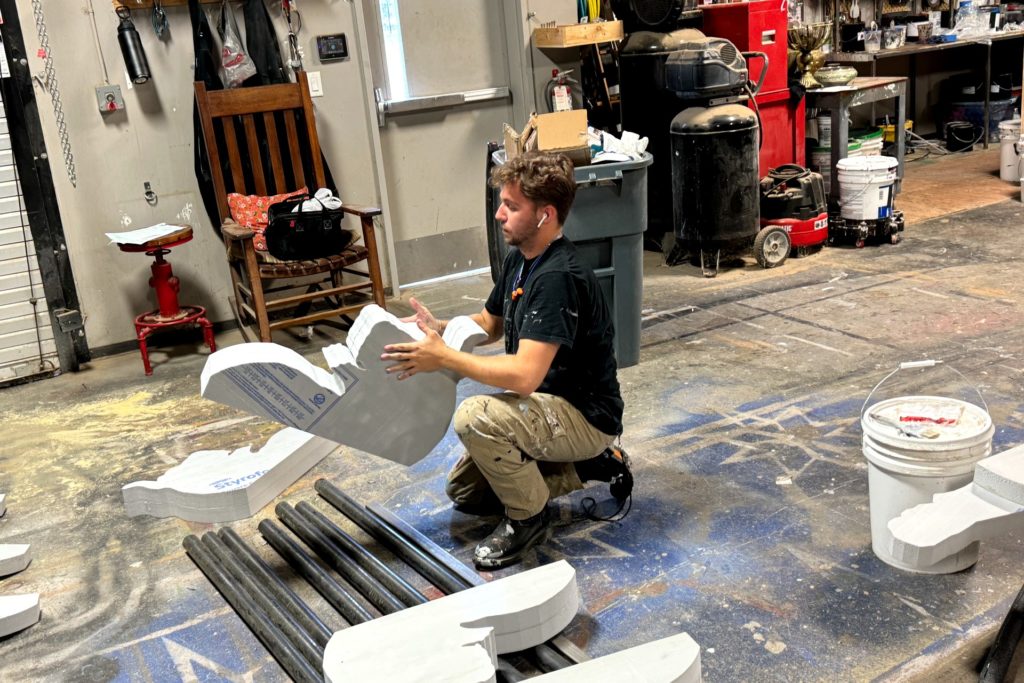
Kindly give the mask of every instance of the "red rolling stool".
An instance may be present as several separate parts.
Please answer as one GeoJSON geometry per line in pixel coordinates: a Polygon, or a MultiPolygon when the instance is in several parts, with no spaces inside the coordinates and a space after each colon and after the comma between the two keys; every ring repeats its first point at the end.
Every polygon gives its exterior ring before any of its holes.
{"type": "Polygon", "coordinates": [[[179,230],[167,235],[150,240],[142,244],[117,244],[123,252],[143,252],[156,258],[151,267],[152,273],[149,283],[156,292],[159,308],[135,317],[135,326],[146,375],[152,374],[146,339],[153,333],[165,329],[189,324],[202,326],[205,342],[212,352],[216,350],[212,323],[205,317],[206,309],[200,306],[180,306],[178,300],[180,280],[172,274],[171,264],[163,258],[172,248],[192,240],[192,227],[181,225],[179,230]]]}

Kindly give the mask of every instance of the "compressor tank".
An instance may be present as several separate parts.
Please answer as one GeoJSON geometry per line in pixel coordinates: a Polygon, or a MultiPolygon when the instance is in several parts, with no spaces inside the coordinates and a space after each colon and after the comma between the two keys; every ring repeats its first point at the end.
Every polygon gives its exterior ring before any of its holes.
{"type": "Polygon", "coordinates": [[[719,254],[739,253],[750,248],[760,228],[759,195],[758,121],[753,110],[739,104],[729,104],[709,108],[695,107],[684,110],[673,119],[671,125],[671,152],[673,211],[675,234],[695,256],[699,251],[706,267],[709,259],[717,272],[719,254]]]}

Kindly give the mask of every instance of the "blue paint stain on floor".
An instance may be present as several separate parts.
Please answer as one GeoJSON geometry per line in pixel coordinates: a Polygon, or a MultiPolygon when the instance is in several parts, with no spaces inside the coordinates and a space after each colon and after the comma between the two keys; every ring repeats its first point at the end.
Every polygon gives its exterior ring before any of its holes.
{"type": "Polygon", "coordinates": [[[765,543],[769,537],[772,544],[782,541],[799,541],[808,538],[810,530],[806,517],[800,510],[793,510],[781,515],[777,507],[773,509],[763,506],[756,507],[746,505],[733,508],[729,507],[712,515],[708,539],[713,542],[726,544],[739,543],[765,543]]]}
{"type": "MultiPolygon", "coordinates": [[[[636,483],[632,512],[622,521],[602,522],[582,518],[582,500],[591,496],[605,515],[615,510],[606,485],[598,483],[553,503],[557,523],[550,541],[529,555],[520,568],[493,573],[494,578],[565,558],[576,568],[583,608],[566,633],[594,657],[685,631],[700,643],[706,681],[861,680],[856,663],[892,658],[892,651],[916,653],[936,642],[955,643],[978,617],[1005,603],[1003,577],[992,574],[1015,564],[1017,539],[1000,539],[986,545],[986,568],[937,577],[922,577],[894,570],[871,553],[866,469],[857,421],[861,402],[841,391],[821,390],[785,400],[780,395],[747,403],[724,415],[702,413],[697,395],[673,391],[673,408],[651,418],[643,440],[631,441],[628,430],[622,442],[634,456],[636,483]]],[[[469,563],[473,547],[498,521],[454,513],[444,491],[444,475],[463,452],[451,429],[428,457],[406,470],[409,482],[387,493],[386,506],[463,562],[469,563]]],[[[252,667],[247,648],[260,649],[251,636],[243,637],[233,614],[175,632],[173,639],[224,668],[213,671],[193,667],[199,680],[219,680],[223,673],[252,667]]],[[[155,639],[137,647],[156,671],[174,666],[164,645],[155,639]]],[[[1024,441],[1024,426],[1015,423],[996,434],[1005,442],[1024,441]]],[[[486,389],[463,381],[458,389],[460,399],[486,389]]],[[[136,652],[112,654],[130,672],[136,652]]],[[[183,620],[183,613],[168,614],[167,625],[183,620]]],[[[199,600],[191,609],[206,610],[212,602],[199,600]]]]}
{"type": "Polygon", "coordinates": [[[169,680],[172,671],[175,680],[179,671],[187,672],[200,681],[234,681],[250,675],[256,680],[278,680],[283,674],[275,662],[268,660],[266,650],[235,613],[223,611],[225,605],[220,595],[209,585],[204,585],[185,600],[139,629],[126,645],[102,657],[114,663],[117,673],[110,681],[124,683],[142,680],[169,680]]]}

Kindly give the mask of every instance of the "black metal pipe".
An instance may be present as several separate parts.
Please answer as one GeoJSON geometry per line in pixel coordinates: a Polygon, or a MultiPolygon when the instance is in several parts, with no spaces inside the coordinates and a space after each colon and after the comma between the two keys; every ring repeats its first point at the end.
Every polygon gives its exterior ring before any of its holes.
{"type": "Polygon", "coordinates": [[[321,675],[324,650],[302,626],[280,605],[275,602],[269,592],[263,590],[256,579],[214,533],[207,533],[202,537],[201,541],[222,566],[234,579],[241,590],[245,591],[267,617],[289,640],[310,665],[321,675]]]}
{"type": "Polygon", "coordinates": [[[335,570],[372,605],[383,614],[390,614],[402,609],[406,606],[363,569],[357,565],[313,525],[286,503],[281,503],[276,506],[275,510],[282,522],[323,560],[335,570]]]}
{"type": "Polygon", "coordinates": [[[188,535],[183,542],[184,548],[193,561],[201,570],[282,667],[287,675],[299,683],[313,683],[322,681],[322,675],[312,668],[309,664],[281,632],[269,620],[249,597],[237,588],[216,559],[202,544],[195,535],[188,535]]]}
{"type": "MultiPolygon", "coordinates": [[[[371,504],[366,507],[367,513],[400,535],[409,543],[432,557],[453,575],[459,578],[467,588],[486,583],[482,578],[409,524],[389,511],[376,504],[371,504]]],[[[547,672],[571,666],[576,662],[549,642],[535,647],[535,658],[542,669],[547,672]]],[[[556,644],[560,639],[568,645],[572,645],[561,636],[551,641],[556,644]]]]}
{"type": "Polygon", "coordinates": [[[559,670],[574,665],[572,662],[552,648],[543,644],[532,648],[534,659],[539,667],[544,672],[550,672],[559,670]]]}
{"type": "Polygon", "coordinates": [[[519,683],[529,678],[523,674],[504,658],[498,656],[496,669],[498,682],[509,683],[519,683]]]}
{"type": "Polygon", "coordinates": [[[374,616],[334,579],[329,575],[279,527],[270,520],[262,520],[258,526],[259,531],[273,548],[294,568],[352,625],[365,622],[374,616]]]}
{"type": "Polygon", "coordinates": [[[458,578],[465,588],[482,585],[486,582],[481,576],[462,563],[456,560],[453,556],[399,517],[380,505],[371,503],[366,506],[367,513],[376,518],[385,525],[393,529],[408,542],[433,559],[453,575],[458,578]]]}
{"type": "Polygon", "coordinates": [[[1016,651],[1024,634],[1024,586],[1022,586],[999,630],[986,658],[979,677],[979,683],[1001,683],[1005,680],[1016,651]]]}
{"type": "Polygon", "coordinates": [[[391,569],[327,517],[308,502],[302,501],[295,506],[296,511],[318,529],[329,539],[406,606],[427,603],[428,598],[391,569]]]}
{"type": "Polygon", "coordinates": [[[411,544],[393,529],[384,524],[369,514],[363,506],[325,479],[315,481],[314,488],[324,499],[385,546],[444,593],[448,594],[459,591],[466,587],[463,580],[454,575],[435,560],[411,544]]]}
{"type": "Polygon", "coordinates": [[[332,631],[282,580],[260,556],[230,527],[223,527],[218,533],[221,540],[250,571],[258,577],[264,587],[272,593],[277,602],[285,607],[289,612],[315,640],[320,648],[324,647],[332,635],[332,631]]]}
{"type": "MultiPolygon", "coordinates": [[[[447,595],[484,583],[483,579],[466,568],[448,553],[438,553],[434,556],[421,548],[432,544],[415,529],[403,532],[366,508],[325,479],[315,481],[314,488],[323,498],[372,536],[389,548],[392,552],[447,595]]],[[[504,670],[498,670],[508,681],[523,680],[515,678],[511,672],[516,670],[506,660],[504,670]]],[[[572,663],[555,651],[546,660],[553,664],[561,659],[568,665],[572,663]]],[[[550,646],[544,644],[537,646],[537,650],[551,650],[550,646]]]]}
{"type": "MultiPolygon", "coordinates": [[[[408,606],[425,603],[428,599],[385,565],[376,557],[309,503],[300,502],[293,511],[282,503],[277,506],[276,512],[289,527],[320,554],[322,549],[303,536],[300,530],[302,521],[314,525],[323,535],[328,543],[333,539],[341,540],[340,546],[351,551],[352,559],[358,558],[365,563],[365,567],[371,575],[370,580],[379,591],[387,590],[382,582],[377,581],[378,571],[380,577],[386,577],[398,587],[399,592],[396,596],[408,606]],[[295,519],[296,513],[301,517],[301,521],[295,519]]],[[[519,683],[528,679],[503,657],[499,657],[496,669],[497,680],[502,683],[519,683]]],[[[360,590],[367,599],[371,597],[352,581],[355,587],[360,590]]],[[[331,560],[321,554],[322,559],[331,560]]]]}

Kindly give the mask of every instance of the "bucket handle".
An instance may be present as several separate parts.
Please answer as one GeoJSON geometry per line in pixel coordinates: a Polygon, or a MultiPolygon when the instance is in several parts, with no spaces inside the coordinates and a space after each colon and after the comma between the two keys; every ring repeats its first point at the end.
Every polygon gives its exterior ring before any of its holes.
{"type": "MultiPolygon", "coordinates": [[[[879,176],[871,175],[868,179],[863,188],[856,194],[852,197],[848,198],[844,203],[840,195],[840,204],[844,205],[857,200],[862,196],[866,194],[872,185],[878,181],[879,176]]],[[[935,362],[941,362],[940,360],[935,362]]]]}
{"type": "MultiPolygon", "coordinates": [[[[929,367],[933,367],[940,364],[945,364],[940,360],[921,360],[919,361],[913,361],[901,362],[897,368],[889,373],[879,382],[875,386],[871,391],[863,403],[860,413],[861,420],[863,420],[865,411],[870,400],[873,395],[881,385],[901,370],[908,369],[929,367]]],[[[986,413],[990,411],[979,389],[966,378],[962,373],[952,366],[946,365],[944,366],[963,379],[966,384],[972,388],[977,395],[986,413]]]]}

